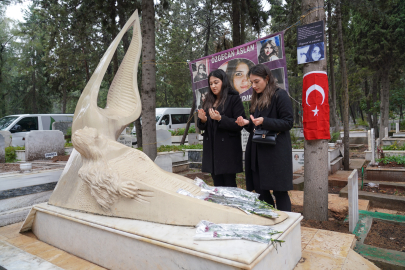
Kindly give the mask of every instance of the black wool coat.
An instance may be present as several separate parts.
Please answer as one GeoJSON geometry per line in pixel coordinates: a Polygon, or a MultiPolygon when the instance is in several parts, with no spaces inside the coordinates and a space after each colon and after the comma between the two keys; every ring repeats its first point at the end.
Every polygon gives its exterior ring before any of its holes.
{"type": "Polygon", "coordinates": [[[286,91],[282,89],[278,88],[272,98],[270,106],[262,110],[255,109],[254,118],[263,117],[264,119],[261,129],[279,132],[276,141],[276,145],[269,145],[256,143],[252,142],[253,131],[255,127],[251,119],[249,125],[244,127],[250,134],[246,148],[245,159],[246,180],[247,190],[250,191],[255,190],[253,182],[252,170],[258,170],[260,181],[260,188],[263,190],[288,191],[293,189],[292,152],[291,140],[289,131],[293,126],[293,111],[290,99],[286,91]]]}
{"type": "Polygon", "coordinates": [[[203,124],[199,118],[197,124],[199,129],[204,130],[203,139],[203,148],[202,171],[215,174],[215,175],[224,174],[230,174],[243,172],[241,139],[241,130],[244,129],[235,123],[236,119],[240,116],[245,117],[244,108],[238,92],[234,90],[229,90],[227,99],[224,104],[223,111],[221,106],[219,111],[221,115],[221,119],[219,122],[210,118],[208,111],[205,111],[207,116],[207,121],[203,124]]]}

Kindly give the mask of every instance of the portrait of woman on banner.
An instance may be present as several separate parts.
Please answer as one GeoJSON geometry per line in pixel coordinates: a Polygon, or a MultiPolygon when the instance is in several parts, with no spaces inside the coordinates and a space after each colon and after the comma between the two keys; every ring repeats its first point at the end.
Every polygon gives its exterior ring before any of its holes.
{"type": "Polygon", "coordinates": [[[233,59],[220,66],[219,68],[225,71],[232,87],[240,94],[243,93],[251,88],[251,84],[247,75],[250,68],[254,66],[254,63],[248,59],[240,58],[236,58],[238,59],[233,59]]]}
{"type": "Polygon", "coordinates": [[[206,60],[203,60],[196,63],[192,64],[193,72],[194,79],[193,80],[194,83],[200,81],[207,79],[207,71],[208,73],[207,67],[206,60]]]}
{"type": "Polygon", "coordinates": [[[281,55],[280,45],[280,41],[279,36],[277,36],[270,39],[264,40],[258,42],[257,45],[258,51],[260,47],[260,51],[258,53],[258,61],[259,63],[263,63],[278,60],[283,57],[281,55]]]}

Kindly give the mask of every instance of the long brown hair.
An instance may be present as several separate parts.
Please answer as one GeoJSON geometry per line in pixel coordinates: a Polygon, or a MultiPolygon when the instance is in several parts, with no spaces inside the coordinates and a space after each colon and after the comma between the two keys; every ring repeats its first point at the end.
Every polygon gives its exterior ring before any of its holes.
{"type": "Polygon", "coordinates": [[[259,94],[256,93],[256,91],[253,91],[251,102],[250,112],[255,112],[256,108],[262,110],[270,106],[272,98],[277,88],[275,80],[270,70],[266,65],[262,64],[258,64],[253,67],[249,70],[248,76],[253,75],[263,78],[266,82],[268,78],[268,82],[263,92],[259,94]]]}

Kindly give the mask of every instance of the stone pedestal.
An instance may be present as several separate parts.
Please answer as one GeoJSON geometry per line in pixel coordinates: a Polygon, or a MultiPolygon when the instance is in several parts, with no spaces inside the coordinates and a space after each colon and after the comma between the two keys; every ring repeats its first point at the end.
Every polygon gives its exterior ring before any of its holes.
{"type": "Polygon", "coordinates": [[[49,205],[45,203],[34,206],[23,225],[21,231],[32,229],[35,235],[42,241],[99,265],[108,269],[231,269],[293,269],[301,258],[301,239],[300,222],[302,218],[300,214],[287,212],[289,217],[284,221],[271,227],[284,233],[273,237],[285,241],[281,246],[277,244],[277,250],[274,246],[250,241],[238,240],[194,241],[195,228],[191,227],[167,225],[143,221],[102,216],[73,211],[49,205]]]}

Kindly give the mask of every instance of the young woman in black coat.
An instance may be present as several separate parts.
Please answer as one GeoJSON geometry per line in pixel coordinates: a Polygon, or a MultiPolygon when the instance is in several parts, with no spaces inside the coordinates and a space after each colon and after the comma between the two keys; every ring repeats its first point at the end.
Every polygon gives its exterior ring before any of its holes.
{"type": "Polygon", "coordinates": [[[249,77],[254,89],[251,101],[250,120],[239,117],[236,122],[239,125],[244,127],[250,134],[246,148],[245,159],[246,182],[248,191],[254,190],[261,195],[259,199],[264,201],[270,204],[275,205],[270,192],[271,189],[276,199],[277,209],[285,211],[291,211],[291,202],[288,193],[288,191],[293,189],[292,154],[291,140],[289,131],[293,125],[293,111],[290,99],[286,91],[277,87],[273,76],[268,67],[260,63],[249,70],[249,77]],[[278,133],[275,145],[271,145],[252,142],[252,138],[255,128],[259,128],[270,131],[274,131],[278,133]]]}
{"type": "Polygon", "coordinates": [[[223,70],[217,69],[209,74],[208,79],[210,87],[203,104],[202,109],[198,110],[198,120],[197,125],[199,129],[204,130],[203,138],[203,150],[202,171],[211,173],[215,186],[219,186],[236,187],[236,173],[243,172],[241,138],[241,133],[242,127],[236,123],[236,119],[241,116],[245,118],[244,108],[238,92],[231,87],[226,74],[223,70]]]}

